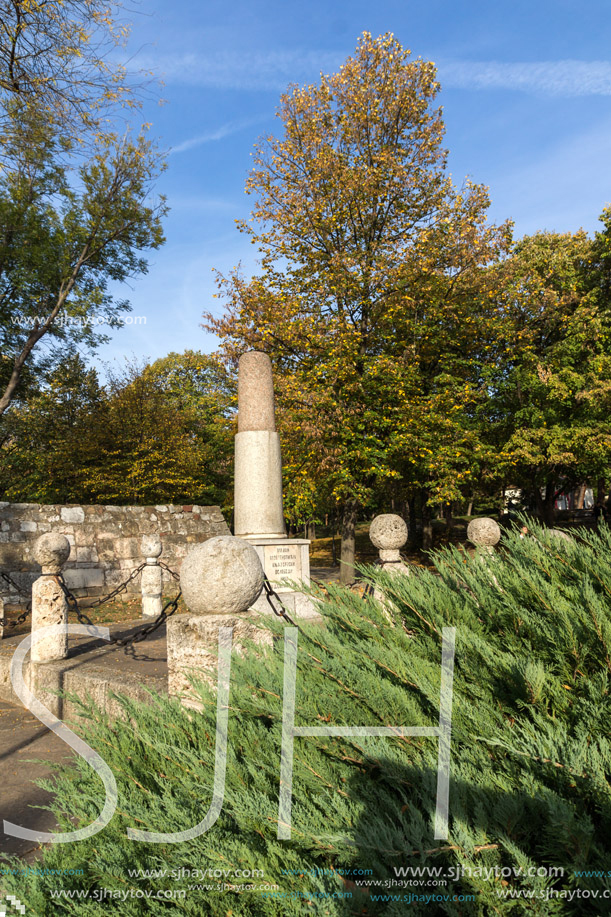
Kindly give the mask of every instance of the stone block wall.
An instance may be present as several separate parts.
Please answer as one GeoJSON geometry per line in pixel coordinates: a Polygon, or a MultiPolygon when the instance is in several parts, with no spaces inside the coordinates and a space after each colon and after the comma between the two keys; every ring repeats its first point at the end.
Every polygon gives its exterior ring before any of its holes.
{"type": "MultiPolygon", "coordinates": [[[[32,583],[40,574],[40,569],[33,558],[33,547],[37,537],[49,531],[66,535],[71,544],[71,554],[64,571],[67,586],[79,597],[94,597],[107,594],[126,579],[143,560],[141,542],[142,535],[155,533],[161,536],[163,551],[160,559],[177,572],[188,549],[193,545],[216,535],[231,534],[219,507],[159,505],[155,507],[16,504],[0,502],[0,572],[6,572],[29,595],[32,583]]],[[[22,605],[28,600],[20,597],[0,578],[0,594],[9,605],[22,605]]],[[[138,576],[129,586],[128,599],[141,591],[138,576]]],[[[164,570],[164,590],[174,591],[170,575],[164,570]]]]}

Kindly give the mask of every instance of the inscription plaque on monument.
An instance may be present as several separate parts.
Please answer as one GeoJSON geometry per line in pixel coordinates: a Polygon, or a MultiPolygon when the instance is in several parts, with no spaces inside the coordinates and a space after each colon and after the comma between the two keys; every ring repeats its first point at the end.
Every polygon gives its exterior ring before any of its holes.
{"type": "Polygon", "coordinates": [[[297,545],[284,544],[264,545],[264,569],[270,580],[291,579],[300,579],[302,575],[301,565],[300,550],[297,545]]]}

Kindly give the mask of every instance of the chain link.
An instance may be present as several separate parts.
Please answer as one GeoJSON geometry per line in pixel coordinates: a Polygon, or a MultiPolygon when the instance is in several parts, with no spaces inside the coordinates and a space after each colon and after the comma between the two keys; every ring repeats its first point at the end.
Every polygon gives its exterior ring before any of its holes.
{"type": "Polygon", "coordinates": [[[158,561],[158,566],[167,571],[176,581],[180,580],[179,574],[172,570],[166,563],[162,561],[158,561]]]}
{"type": "Polygon", "coordinates": [[[88,607],[93,608],[99,607],[104,604],[110,601],[118,595],[127,590],[129,583],[136,578],[147,565],[144,561],[141,565],[134,569],[127,579],[106,596],[96,600],[88,607]]]}
{"type": "MultiPolygon", "coordinates": [[[[175,597],[166,603],[158,617],[152,622],[144,627],[131,637],[125,638],[114,637],[105,642],[109,645],[113,645],[126,647],[142,641],[161,626],[171,616],[177,611],[182,592],[180,591],[175,597]]],[[[80,610],[78,600],[70,590],[65,581],[62,573],[53,575],[62,589],[70,611],[75,613],[79,623],[92,627],[96,626],[86,614],[80,610]]]]}
{"type": "Polygon", "coordinates": [[[263,584],[266,595],[266,598],[275,615],[283,618],[294,627],[299,627],[291,618],[286,607],[277,593],[273,588],[266,574],[264,572],[264,580],[263,584]],[[274,599],[278,602],[279,608],[276,607],[271,599],[274,599]]]}
{"type": "MultiPolygon", "coordinates": [[[[5,617],[0,618],[0,627],[14,628],[25,622],[25,621],[31,612],[31,600],[29,600],[24,611],[14,620],[10,620],[5,617]]],[[[25,597],[27,594],[12,578],[9,574],[0,571],[0,577],[19,594],[25,597]]]]}

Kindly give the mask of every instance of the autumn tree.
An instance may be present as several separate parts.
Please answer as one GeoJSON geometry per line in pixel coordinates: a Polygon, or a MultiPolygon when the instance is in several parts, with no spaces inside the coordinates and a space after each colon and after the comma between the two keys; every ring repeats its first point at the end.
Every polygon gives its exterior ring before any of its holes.
{"type": "Polygon", "coordinates": [[[529,495],[533,506],[550,525],[553,521],[555,500],[562,493],[568,493],[584,481],[606,480],[611,466],[611,428],[610,415],[611,365],[608,354],[611,343],[611,305],[605,283],[606,236],[609,230],[609,211],[602,216],[606,229],[593,240],[583,231],[561,234],[542,231],[518,241],[511,256],[499,269],[499,334],[506,343],[505,354],[499,354],[496,377],[490,379],[490,398],[486,408],[486,439],[495,445],[492,474],[502,486],[520,486],[529,495]]]}
{"type": "Polygon", "coordinates": [[[118,53],[129,32],[129,26],[121,20],[122,4],[116,0],[0,0],[0,159],[15,157],[15,149],[7,149],[23,120],[35,117],[61,135],[63,148],[86,147],[97,134],[110,132],[109,124],[122,108],[138,107],[139,91],[144,88],[141,77],[136,83],[120,60],[118,53]]]}
{"type": "Polygon", "coordinates": [[[15,502],[56,503],[92,503],[92,493],[86,482],[99,461],[99,433],[103,426],[102,417],[104,410],[105,395],[95,370],[87,367],[78,352],[65,357],[61,365],[31,380],[30,386],[19,389],[21,397],[14,402],[12,409],[0,418],[0,493],[3,499],[15,502]]]}
{"type": "Polygon", "coordinates": [[[145,504],[172,503],[220,504],[230,514],[233,440],[233,389],[222,367],[207,355],[187,350],[184,354],[171,354],[151,364],[127,364],[102,385],[95,370],[87,367],[79,354],[73,354],[39,380],[38,389],[18,399],[0,421],[0,494],[2,498],[20,502],[145,504]]]}
{"type": "Polygon", "coordinates": [[[239,224],[261,253],[261,273],[251,280],[236,273],[220,281],[228,312],[220,318],[205,316],[206,326],[220,334],[227,360],[245,348],[256,347],[268,351],[276,369],[281,428],[288,432],[289,450],[311,469],[309,480],[319,480],[342,511],[342,581],[353,579],[354,531],[358,508],[368,506],[382,487],[401,477],[396,458],[405,445],[392,440],[399,423],[404,432],[410,420],[410,400],[416,387],[425,399],[435,393],[444,374],[444,354],[452,353],[452,373],[460,360],[460,340],[440,340],[433,327],[439,314],[449,317],[444,326],[462,331],[461,312],[474,311],[484,297],[466,297],[469,276],[505,249],[510,229],[485,226],[486,190],[468,182],[457,191],[448,173],[441,109],[433,107],[439,89],[433,63],[413,59],[391,34],[376,39],[364,32],[354,53],[335,75],[322,76],[319,84],[292,88],[282,97],[278,115],[284,132],[280,139],[270,136],[258,145],[246,190],[255,198],[251,221],[239,224]],[[433,334],[440,350],[432,356],[427,334],[433,334]],[[437,298],[432,308],[428,299],[433,288],[437,298]]]}

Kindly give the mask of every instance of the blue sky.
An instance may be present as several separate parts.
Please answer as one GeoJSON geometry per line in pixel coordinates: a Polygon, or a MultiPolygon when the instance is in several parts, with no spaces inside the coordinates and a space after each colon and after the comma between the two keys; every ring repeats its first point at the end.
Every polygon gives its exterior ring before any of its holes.
{"type": "Polygon", "coordinates": [[[157,185],[172,209],[166,224],[167,244],[150,258],[150,273],[120,293],[131,300],[134,316],[146,316],[146,325],[123,327],[99,353],[99,359],[112,362],[129,357],[152,359],[189,348],[213,351],[217,341],[198,327],[203,309],[221,309],[215,293],[213,268],[225,273],[240,262],[247,273],[255,271],[254,247],[236,230],[234,220],[248,215],[251,206],[243,190],[254,142],[262,134],[280,131],[275,115],[280,95],[289,83],[314,83],[321,72],[333,72],[354,49],[360,32],[392,33],[418,57],[434,61],[438,68],[450,169],[457,184],[466,176],[490,186],[490,220],[514,219],[516,237],[542,229],[558,231],[595,230],[602,207],[611,200],[611,23],[609,0],[376,0],[337,0],[330,2],[183,0],[142,0],[132,18],[131,67],[151,68],[163,81],[164,105],[146,104],[145,115],[162,147],[170,149],[168,170],[157,185]]]}

